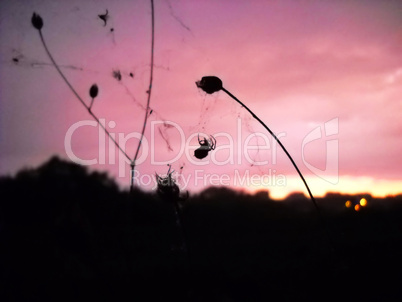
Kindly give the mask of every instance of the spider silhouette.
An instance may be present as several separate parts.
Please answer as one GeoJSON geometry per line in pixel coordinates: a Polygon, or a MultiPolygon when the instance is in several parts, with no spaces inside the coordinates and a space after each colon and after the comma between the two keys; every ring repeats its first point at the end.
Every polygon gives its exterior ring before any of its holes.
{"type": "Polygon", "coordinates": [[[194,151],[194,156],[199,159],[203,159],[204,158],[208,155],[209,151],[214,150],[216,146],[216,140],[211,134],[208,139],[207,137],[200,140],[199,134],[198,137],[198,141],[200,145],[200,147],[194,151]]]}

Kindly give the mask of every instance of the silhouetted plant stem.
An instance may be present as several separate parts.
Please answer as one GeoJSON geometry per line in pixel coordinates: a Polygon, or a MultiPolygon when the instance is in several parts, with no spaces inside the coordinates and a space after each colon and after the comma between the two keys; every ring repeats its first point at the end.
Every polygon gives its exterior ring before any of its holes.
{"type": "Polygon", "coordinates": [[[135,166],[134,161],[131,161],[130,166],[130,193],[133,193],[134,189],[134,172],[135,166]]]}
{"type": "MultiPolygon", "coordinates": [[[[188,248],[188,239],[186,230],[183,223],[183,217],[181,209],[179,204],[179,200],[175,199],[173,203],[175,216],[176,220],[176,225],[180,233],[180,242],[181,240],[180,252],[183,254],[185,263],[185,269],[184,273],[187,280],[190,280],[191,276],[190,277],[191,265],[191,257],[190,252],[188,248]]],[[[187,292],[188,296],[191,292],[187,292]]]]}
{"type": "Polygon", "coordinates": [[[225,92],[236,101],[250,113],[273,137],[278,143],[286,154],[290,160],[302,180],[317,211],[319,212],[320,210],[310,189],[306,181],[301,172],[297,166],[295,162],[289,153],[284,146],[280,141],[278,138],[264,122],[257,116],[242,102],[231,93],[223,87],[220,89],[225,92]]]}
{"type": "Polygon", "coordinates": [[[176,200],[172,203],[174,203],[174,208],[176,219],[176,224],[180,231],[181,239],[185,255],[187,256],[187,260],[189,260],[188,251],[187,239],[185,231],[183,224],[183,222],[181,210],[179,204],[180,203],[176,200]]]}
{"type": "Polygon", "coordinates": [[[250,113],[273,137],[278,143],[281,147],[290,160],[303,182],[309,194],[310,198],[313,203],[318,214],[319,219],[324,228],[325,235],[326,237],[331,251],[339,262],[340,263],[344,263],[337,257],[336,250],[333,243],[330,235],[329,234],[328,227],[325,221],[321,215],[320,209],[304,177],[291,156],[284,146],[278,138],[264,122],[257,116],[242,102],[231,93],[223,87],[220,88],[236,101],[250,113]]]}
{"type": "Polygon", "coordinates": [[[93,97],[89,106],[88,110],[91,110],[94,100],[94,99],[93,97]]]}
{"type": "Polygon", "coordinates": [[[47,54],[49,58],[60,75],[73,93],[83,106],[87,109],[89,114],[92,116],[105,132],[108,136],[114,143],[126,158],[130,161],[132,160],[130,158],[111,135],[107,129],[105,127],[99,120],[97,116],[93,113],[91,109],[94,99],[93,97],[90,106],[86,105],[86,104],[72,86],[69,82],[68,80],[60,69],[57,63],[56,63],[47,46],[41,30],[42,29],[38,29],[41,41],[47,54]]]}
{"type": "Polygon", "coordinates": [[[139,141],[136,152],[133,159],[131,166],[131,177],[130,188],[131,192],[133,190],[134,182],[134,173],[136,161],[141,147],[147,123],[147,121],[149,114],[149,108],[151,96],[153,79],[154,56],[154,4],[153,0],[151,0],[151,49],[150,68],[150,72],[149,87],[147,93],[148,94],[144,120],[143,127],[141,133],[140,141],[139,141]]]}
{"type": "Polygon", "coordinates": [[[54,67],[55,67],[58,72],[70,89],[75,95],[77,98],[87,110],[88,108],[88,107],[75,90],[64,75],[60,69],[58,65],[53,58],[48,48],[44,38],[41,30],[39,30],[39,33],[41,41],[49,58],[52,62],[54,67]]]}

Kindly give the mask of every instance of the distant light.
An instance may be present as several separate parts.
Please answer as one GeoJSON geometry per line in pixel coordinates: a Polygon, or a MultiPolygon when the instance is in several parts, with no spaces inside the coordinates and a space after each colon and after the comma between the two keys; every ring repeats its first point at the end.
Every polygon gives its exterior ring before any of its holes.
{"type": "Polygon", "coordinates": [[[352,202],[349,200],[345,202],[345,206],[348,208],[350,208],[352,206],[352,202]]]}
{"type": "Polygon", "coordinates": [[[365,206],[367,205],[367,200],[365,198],[361,198],[360,201],[360,205],[364,207],[365,206]]]}
{"type": "Polygon", "coordinates": [[[354,206],[355,211],[359,211],[361,207],[359,206],[361,205],[357,204],[354,206]]]}

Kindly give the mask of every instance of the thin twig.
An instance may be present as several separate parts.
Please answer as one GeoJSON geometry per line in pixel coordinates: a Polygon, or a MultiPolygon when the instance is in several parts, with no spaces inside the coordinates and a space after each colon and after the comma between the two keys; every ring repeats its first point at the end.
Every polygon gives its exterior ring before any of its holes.
{"type": "MultiPolygon", "coordinates": [[[[39,30],[40,37],[43,45],[48,56],[52,62],[54,66],[60,75],[73,93],[83,106],[87,109],[89,113],[97,122],[122,153],[123,153],[128,160],[131,161],[130,157],[127,154],[120,146],[105,127],[99,120],[97,116],[93,113],[90,106],[86,105],[86,104],[74,89],[60,69],[58,65],[53,58],[47,46],[41,30],[39,30]]],[[[92,106],[93,98],[92,100],[91,104],[92,106]]]]}
{"type": "Polygon", "coordinates": [[[149,88],[147,92],[148,93],[147,104],[145,112],[144,122],[139,143],[138,144],[137,149],[132,161],[131,166],[132,171],[131,172],[131,181],[130,186],[131,190],[133,189],[134,171],[135,167],[135,163],[137,159],[144,135],[147,123],[147,121],[149,114],[150,103],[152,88],[153,78],[154,56],[154,4],[153,0],[151,0],[151,22],[152,26],[151,39],[151,44],[150,73],[149,88]]]}
{"type": "Polygon", "coordinates": [[[91,102],[88,109],[89,111],[91,109],[95,98],[92,98],[91,102]]]}

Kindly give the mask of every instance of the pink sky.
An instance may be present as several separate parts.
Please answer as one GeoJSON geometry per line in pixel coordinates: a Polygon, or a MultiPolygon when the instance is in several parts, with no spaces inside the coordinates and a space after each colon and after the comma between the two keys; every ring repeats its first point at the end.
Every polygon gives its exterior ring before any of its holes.
{"type": "MultiPolygon", "coordinates": [[[[402,192],[402,121],[400,116],[402,107],[402,2],[396,1],[155,1],[155,62],[151,106],[153,111],[148,122],[168,121],[176,126],[169,128],[147,124],[146,139],[150,147],[137,167],[138,179],[144,189],[151,189],[152,185],[144,185],[156,173],[167,173],[166,160],[178,172],[183,165],[182,175],[177,177],[183,188],[198,191],[210,185],[236,185],[249,190],[268,189],[273,197],[282,197],[292,191],[305,191],[303,184],[284,152],[272,145],[273,140],[249,114],[223,92],[207,95],[195,87],[195,82],[205,75],[215,75],[221,78],[225,87],[247,105],[278,135],[306,177],[313,193],[319,197],[329,191],[349,193],[368,192],[380,196],[402,192]],[[218,148],[202,161],[195,160],[189,147],[197,145],[197,132],[216,135],[218,148]],[[259,150],[245,154],[244,147],[259,145],[259,150]],[[324,137],[326,123],[334,135],[324,137]],[[311,134],[322,133],[321,138],[310,141],[311,134]],[[269,163],[259,166],[252,162],[265,160],[269,163]]],[[[78,122],[91,121],[90,117],[53,68],[42,64],[50,62],[30,21],[33,11],[39,13],[44,20],[43,34],[51,51],[59,65],[73,66],[81,69],[63,68],[65,74],[80,95],[90,103],[88,91],[93,82],[98,84],[100,93],[94,104],[94,112],[108,123],[113,120],[117,126],[109,129],[118,137],[140,132],[146,103],[150,66],[151,10],[149,1],[38,1],[6,0],[0,2],[0,174],[12,174],[24,167],[37,166],[54,154],[69,159],[64,143],[69,128],[78,122]],[[107,8],[111,16],[106,27],[98,18],[107,8]],[[112,70],[121,70],[121,83],[112,77],[112,70]]],[[[124,186],[129,185],[129,165],[118,163],[124,158],[116,151],[109,161],[109,143],[99,150],[98,128],[88,126],[79,128],[72,136],[71,149],[80,159],[95,159],[99,162],[90,169],[106,170],[124,186]],[[98,164],[104,155],[106,164],[98,164]]],[[[138,140],[132,139],[127,144],[126,152],[133,157],[138,140]]]]}

